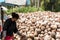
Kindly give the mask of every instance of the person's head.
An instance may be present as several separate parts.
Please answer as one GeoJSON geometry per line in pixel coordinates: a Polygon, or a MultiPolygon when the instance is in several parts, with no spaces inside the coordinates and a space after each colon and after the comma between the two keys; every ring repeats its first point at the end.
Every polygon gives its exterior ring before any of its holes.
{"type": "Polygon", "coordinates": [[[19,19],[19,15],[14,12],[13,11],[12,16],[13,21],[17,21],[19,19]]]}

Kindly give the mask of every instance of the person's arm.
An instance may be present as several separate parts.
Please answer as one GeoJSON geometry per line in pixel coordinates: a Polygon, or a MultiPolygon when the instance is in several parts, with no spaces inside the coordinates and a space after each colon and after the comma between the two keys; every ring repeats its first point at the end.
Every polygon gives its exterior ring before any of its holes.
{"type": "Polygon", "coordinates": [[[10,24],[9,25],[9,20],[6,20],[3,26],[3,37],[6,37],[6,32],[7,28],[10,24]]]}
{"type": "Polygon", "coordinates": [[[6,37],[6,31],[3,31],[3,37],[6,37]]]}
{"type": "Polygon", "coordinates": [[[22,36],[22,35],[18,30],[16,26],[16,24],[15,22],[14,33],[16,33],[20,36],[22,36]]]}

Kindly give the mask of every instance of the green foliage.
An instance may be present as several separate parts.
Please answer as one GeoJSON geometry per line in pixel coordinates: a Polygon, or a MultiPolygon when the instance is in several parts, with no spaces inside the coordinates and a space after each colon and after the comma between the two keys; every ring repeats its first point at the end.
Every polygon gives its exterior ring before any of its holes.
{"type": "Polygon", "coordinates": [[[55,10],[56,12],[60,12],[60,0],[57,0],[55,6],[55,10]]]}
{"type": "Polygon", "coordinates": [[[60,12],[60,4],[55,7],[55,12],[60,12]]]}
{"type": "Polygon", "coordinates": [[[33,7],[22,7],[18,9],[19,14],[20,12],[24,13],[31,12],[37,11],[37,8],[33,7]]]}
{"type": "MultiPolygon", "coordinates": [[[[41,11],[45,11],[43,10],[48,11],[49,10],[50,12],[52,8],[51,5],[50,0],[44,0],[46,1],[42,0],[41,0],[39,9],[33,6],[34,7],[29,6],[25,7],[17,7],[12,9],[12,8],[8,6],[6,6],[10,9],[5,12],[8,14],[9,14],[13,12],[25,13],[30,12],[41,11]]],[[[60,0],[56,0],[55,4],[54,5],[54,11],[58,12],[59,10],[60,12],[60,0]]]]}
{"type": "Polygon", "coordinates": [[[12,9],[10,9],[5,12],[8,14],[12,13],[12,9]]]}
{"type": "Polygon", "coordinates": [[[56,2],[52,4],[51,3],[46,1],[46,5],[45,6],[46,10],[54,11],[56,12],[60,12],[60,0],[51,0],[56,2]],[[52,5],[54,7],[53,10],[52,9],[52,5]]]}
{"type": "Polygon", "coordinates": [[[37,9],[39,8],[33,7],[29,7],[31,6],[27,7],[18,7],[11,9],[7,10],[6,13],[9,14],[13,12],[23,13],[32,12],[38,11],[43,11],[44,7],[38,9],[40,10],[37,9]]]}

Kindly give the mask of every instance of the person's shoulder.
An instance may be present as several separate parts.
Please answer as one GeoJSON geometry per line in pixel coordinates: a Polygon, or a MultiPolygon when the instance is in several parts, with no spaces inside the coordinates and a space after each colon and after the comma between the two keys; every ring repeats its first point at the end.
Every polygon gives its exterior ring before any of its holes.
{"type": "Polygon", "coordinates": [[[5,21],[11,21],[11,18],[9,18],[5,21]]]}

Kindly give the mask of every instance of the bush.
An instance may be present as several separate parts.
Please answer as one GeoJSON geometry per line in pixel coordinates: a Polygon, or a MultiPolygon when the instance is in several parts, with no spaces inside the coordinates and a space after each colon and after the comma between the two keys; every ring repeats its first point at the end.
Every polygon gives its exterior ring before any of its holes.
{"type": "Polygon", "coordinates": [[[60,5],[59,5],[55,7],[55,12],[60,12],[60,5]]]}
{"type": "Polygon", "coordinates": [[[38,11],[38,8],[34,7],[29,7],[31,6],[27,7],[19,7],[7,10],[6,13],[9,14],[13,12],[23,13],[32,12],[39,11],[43,11],[44,8],[42,7],[41,9],[40,7],[38,11]]]}

